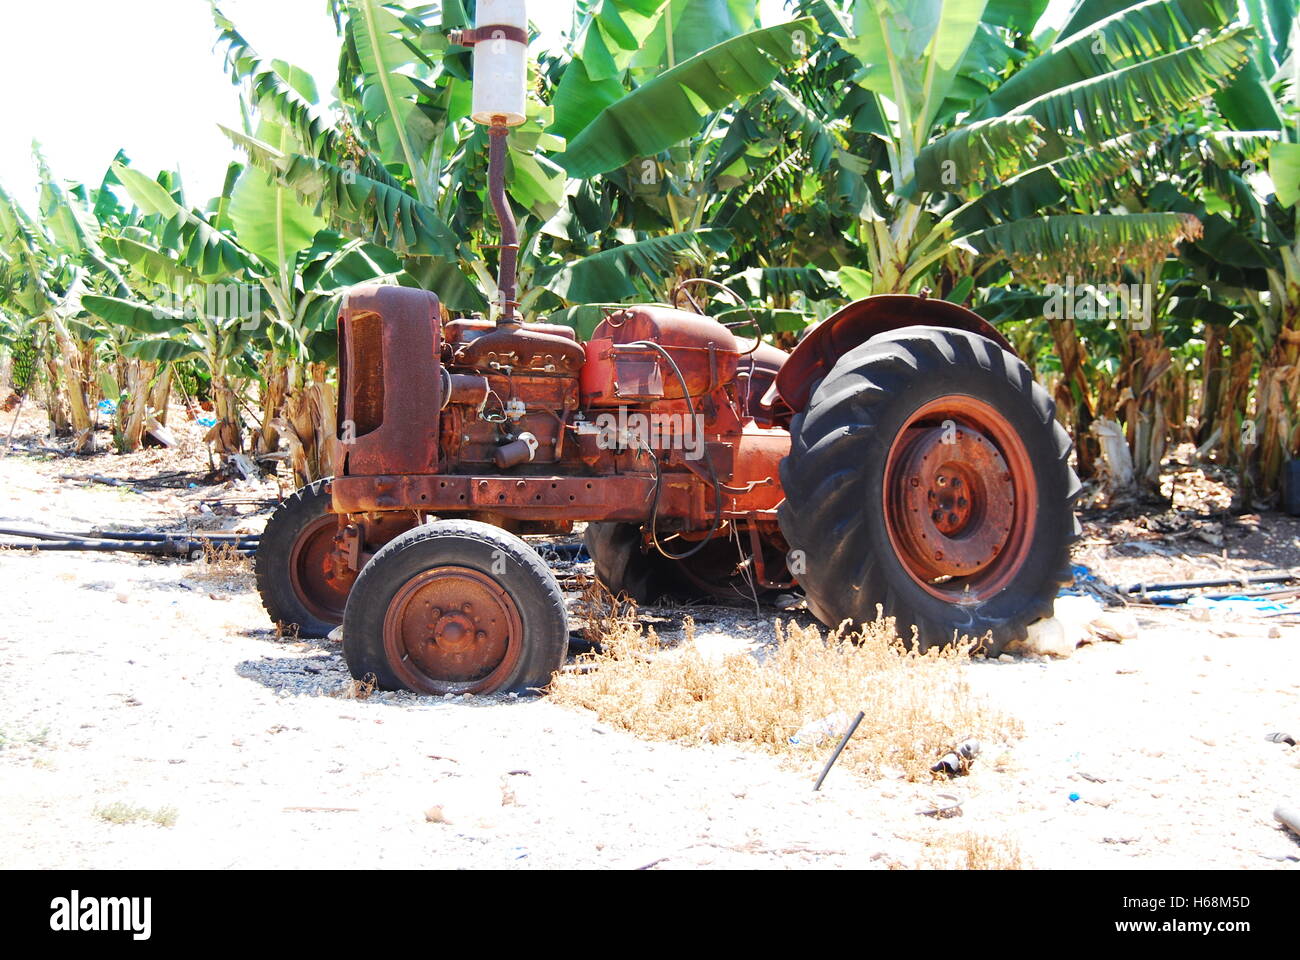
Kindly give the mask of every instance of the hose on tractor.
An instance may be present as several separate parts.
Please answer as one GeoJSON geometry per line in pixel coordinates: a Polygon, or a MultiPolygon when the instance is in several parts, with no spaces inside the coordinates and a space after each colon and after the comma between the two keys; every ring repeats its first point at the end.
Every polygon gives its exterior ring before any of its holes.
{"type": "MultiPolygon", "coordinates": [[[[660,458],[649,450],[655,465],[655,480],[652,504],[650,528],[652,542],[661,555],[672,560],[683,560],[695,555],[708,545],[721,528],[723,517],[723,493],[706,441],[703,446],[703,456],[715,497],[715,511],[714,522],[707,535],[692,548],[681,554],[671,553],[660,543],[657,532],[657,520],[662,482],[662,467],[660,458]]],[[[696,415],[693,400],[686,379],[671,354],[658,343],[647,340],[634,342],[628,346],[652,348],[663,356],[681,384],[691,422],[695,422],[696,415]]]]}

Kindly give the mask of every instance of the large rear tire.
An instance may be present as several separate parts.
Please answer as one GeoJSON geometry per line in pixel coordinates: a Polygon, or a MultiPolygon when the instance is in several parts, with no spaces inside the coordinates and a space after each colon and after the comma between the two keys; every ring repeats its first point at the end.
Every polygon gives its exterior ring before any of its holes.
{"type": "Polygon", "coordinates": [[[347,597],[356,576],[351,571],[336,573],[333,564],[334,536],[337,530],[337,518],[330,510],[331,499],[326,478],[301,488],[278,505],[263,531],[254,564],[257,587],[264,607],[273,622],[288,627],[296,626],[300,637],[324,638],[342,622],[347,597]]]}
{"type": "Polygon", "coordinates": [[[564,597],[551,571],[527,543],[501,529],[478,521],[451,520],[428,523],[403,533],[380,549],[363,569],[348,600],[344,620],[344,656],[353,677],[363,681],[372,676],[381,688],[437,694],[488,693],[543,688],[563,663],[569,645],[564,597]]]}
{"type": "Polygon", "coordinates": [[[844,354],[814,390],[806,410],[792,418],[792,450],[780,468],[786,498],[778,516],[812,612],[828,626],[874,621],[878,604],[907,641],[914,626],[921,649],[969,637],[991,655],[1025,635],[1030,622],[1051,616],[1058,587],[1069,580],[1069,545],[1079,534],[1072,507],[1081,487],[1069,465],[1070,439],[1055,419],[1053,401],[1022,362],[986,338],[962,331],[918,326],[892,331],[844,354]]]}

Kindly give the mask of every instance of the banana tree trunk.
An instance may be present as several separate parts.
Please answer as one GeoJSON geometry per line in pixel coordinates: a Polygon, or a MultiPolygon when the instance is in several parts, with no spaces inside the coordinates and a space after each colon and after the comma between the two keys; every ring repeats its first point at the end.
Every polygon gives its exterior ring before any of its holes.
{"type": "Polygon", "coordinates": [[[1067,318],[1049,318],[1048,323],[1061,365],[1061,384],[1057,391],[1058,407],[1063,407],[1075,441],[1079,477],[1086,479],[1095,476],[1099,445],[1091,429],[1096,409],[1087,375],[1087,361],[1086,352],[1078,337],[1074,321],[1067,318]]]}
{"type": "Polygon", "coordinates": [[[125,385],[125,400],[118,405],[116,441],[119,452],[134,452],[141,448],[148,415],[148,406],[150,395],[149,387],[157,364],[132,359],[125,362],[122,372],[122,381],[125,385]]]}
{"type": "Polygon", "coordinates": [[[1127,386],[1125,408],[1126,436],[1130,445],[1136,481],[1149,490],[1159,492],[1160,469],[1167,443],[1168,427],[1164,395],[1172,358],[1160,332],[1156,330],[1148,335],[1132,331],[1126,341],[1125,364],[1127,386]]]}
{"type": "Polygon", "coordinates": [[[1300,400],[1300,297],[1288,304],[1274,347],[1261,362],[1256,396],[1257,442],[1254,453],[1259,496],[1270,497],[1279,492],[1282,467],[1286,461],[1300,454],[1300,421],[1295,414],[1300,400]]]}
{"type": "Polygon", "coordinates": [[[275,425],[289,443],[292,466],[296,481],[300,486],[329,475],[334,459],[333,445],[337,442],[335,415],[335,392],[326,380],[327,367],[322,362],[308,365],[309,382],[288,396],[282,407],[283,415],[275,425]]]}
{"type": "Polygon", "coordinates": [[[63,394],[57,359],[47,356],[45,360],[46,374],[45,378],[46,396],[46,406],[50,437],[62,437],[68,435],[73,431],[63,394]]]}
{"type": "Polygon", "coordinates": [[[1201,393],[1199,401],[1195,441],[1199,448],[1210,441],[1217,427],[1226,370],[1223,330],[1219,325],[1208,324],[1205,329],[1205,345],[1202,366],[1201,393]]]}
{"type": "Polygon", "coordinates": [[[212,363],[212,370],[211,390],[216,422],[205,436],[205,441],[212,445],[217,454],[224,456],[242,453],[242,424],[239,412],[237,396],[226,374],[221,371],[218,363],[212,363]]]}
{"type": "Polygon", "coordinates": [[[274,423],[280,415],[288,391],[289,379],[289,365],[276,358],[273,353],[268,353],[263,366],[262,426],[256,437],[256,451],[261,454],[273,453],[279,448],[280,434],[274,423]]]}
{"type": "Polygon", "coordinates": [[[91,368],[85,366],[85,352],[81,350],[61,320],[54,316],[53,323],[58,353],[55,367],[56,375],[60,376],[68,404],[69,419],[73,437],[73,450],[77,453],[89,453],[94,451],[94,429],[90,411],[87,376],[91,368]]]}
{"type": "MultiPolygon", "coordinates": [[[[1230,364],[1226,371],[1217,414],[1219,437],[1213,446],[1217,462],[1242,471],[1249,457],[1243,434],[1243,426],[1247,421],[1247,402],[1249,397],[1255,358],[1253,339],[1247,328],[1238,327],[1231,329],[1229,338],[1230,364]]],[[[1254,432],[1253,421],[1250,430],[1254,432]]]]}
{"type": "Polygon", "coordinates": [[[171,363],[165,363],[154,381],[149,393],[149,406],[153,413],[153,417],[159,425],[165,426],[167,422],[173,374],[173,369],[171,363]]]}

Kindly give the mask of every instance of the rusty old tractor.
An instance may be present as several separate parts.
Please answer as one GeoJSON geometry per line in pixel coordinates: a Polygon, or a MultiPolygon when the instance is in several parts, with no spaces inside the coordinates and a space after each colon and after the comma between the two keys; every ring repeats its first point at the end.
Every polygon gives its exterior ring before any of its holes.
{"type": "Polygon", "coordinates": [[[880,295],[850,304],[809,331],[790,354],[764,342],[757,328],[731,329],[693,309],[701,283],[683,285],[668,304],[629,306],[609,311],[584,343],[570,327],[520,319],[515,294],[516,225],[504,189],[505,136],[512,114],[491,113],[489,191],[502,232],[498,318],[445,316],[435,293],[398,286],[362,286],[349,292],[339,312],[339,431],[333,478],[300,489],[277,508],[262,536],[256,562],[258,587],[271,618],[320,637],[342,623],[344,656],[355,678],[374,677],[381,686],[440,694],[541,688],[565,659],[569,636],[563,597],[553,573],[521,535],[566,533],[582,522],[597,576],[609,589],[644,601],[675,593],[723,597],[800,589],[814,615],[829,626],[874,620],[879,608],[924,647],[969,636],[994,654],[1051,610],[1077,529],[1071,507],[1079,488],[1051,399],[1003,337],[977,314],[955,304],[913,295],[880,295]]]}

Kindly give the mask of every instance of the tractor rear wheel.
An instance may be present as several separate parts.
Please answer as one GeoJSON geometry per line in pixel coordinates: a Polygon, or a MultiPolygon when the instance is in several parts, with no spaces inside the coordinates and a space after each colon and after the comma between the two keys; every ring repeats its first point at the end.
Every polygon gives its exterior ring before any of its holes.
{"type": "Polygon", "coordinates": [[[1055,419],[1053,401],[1021,361],[986,338],[962,331],[910,326],[869,341],[843,355],[813,392],[808,407],[791,421],[792,449],[780,468],[786,499],[778,515],[812,612],[828,626],[874,621],[879,604],[907,641],[914,626],[921,649],[969,638],[990,655],[1026,635],[1028,624],[1051,615],[1059,586],[1069,580],[1069,545],[1078,535],[1072,507],[1081,487],[1068,462],[1071,440],[1055,419]]]}
{"type": "Polygon", "coordinates": [[[263,605],[273,622],[287,626],[296,626],[301,637],[323,638],[342,622],[347,597],[357,574],[351,571],[336,572],[333,560],[334,536],[338,528],[337,517],[330,511],[331,497],[327,487],[328,480],[319,480],[300,489],[279,504],[264,529],[255,558],[256,583],[263,605]]]}
{"type": "Polygon", "coordinates": [[[553,574],[533,549],[517,537],[491,525],[466,519],[426,523],[396,537],[375,554],[357,578],[345,611],[343,637],[344,656],[352,676],[362,681],[372,676],[380,687],[436,694],[492,693],[544,687],[563,663],[568,647],[567,618],[562,594],[553,574]]]}

